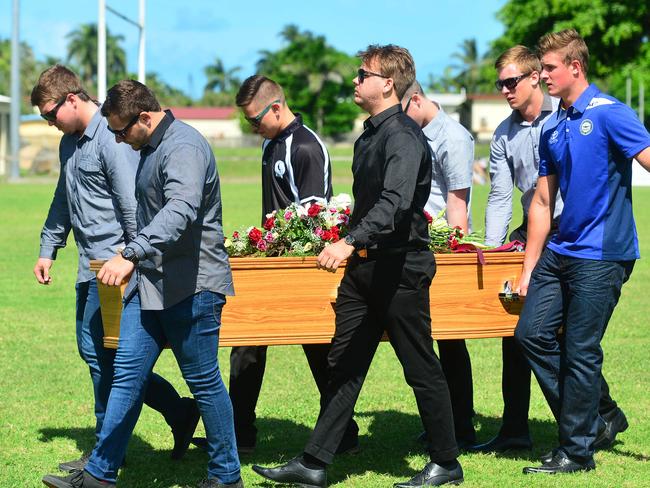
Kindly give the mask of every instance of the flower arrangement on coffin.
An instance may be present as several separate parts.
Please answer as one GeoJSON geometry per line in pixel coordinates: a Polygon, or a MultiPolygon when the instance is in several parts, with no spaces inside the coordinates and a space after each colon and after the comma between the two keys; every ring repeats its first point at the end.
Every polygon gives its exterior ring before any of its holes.
{"type": "Polygon", "coordinates": [[[339,194],[328,202],[318,201],[305,206],[294,203],[285,209],[267,214],[262,228],[252,227],[234,232],[231,238],[226,238],[225,245],[229,255],[233,257],[254,256],[295,256],[318,255],[327,244],[334,242],[345,236],[348,230],[351,201],[351,197],[346,194],[339,194]]]}
{"type": "MultiPolygon", "coordinates": [[[[317,255],[329,244],[342,238],[348,233],[351,201],[350,195],[340,193],[328,202],[317,202],[307,205],[292,204],[285,209],[267,214],[262,228],[250,227],[234,232],[232,236],[224,241],[230,257],[245,257],[306,256],[317,255]]],[[[450,253],[466,243],[481,248],[485,248],[484,244],[470,240],[474,235],[465,237],[461,229],[450,227],[443,217],[444,209],[434,218],[425,212],[429,224],[430,248],[435,253],[450,253]]]]}

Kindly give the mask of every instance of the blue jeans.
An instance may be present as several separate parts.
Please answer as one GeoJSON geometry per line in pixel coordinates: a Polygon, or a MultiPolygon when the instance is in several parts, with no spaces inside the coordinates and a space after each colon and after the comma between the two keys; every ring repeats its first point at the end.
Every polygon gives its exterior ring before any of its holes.
{"type": "Polygon", "coordinates": [[[526,300],[514,335],[528,360],[553,413],[558,422],[560,447],[572,459],[581,462],[591,460],[594,451],[593,446],[598,431],[598,407],[601,388],[601,373],[603,354],[600,343],[612,313],[618,301],[623,283],[630,277],[635,261],[618,262],[583,259],[561,255],[547,248],[543,253],[532,274],[526,300]],[[563,323],[565,331],[563,339],[558,338],[558,330],[563,323]]]}
{"type": "MultiPolygon", "coordinates": [[[[95,433],[97,439],[102,428],[112,383],[114,371],[115,350],[105,348],[103,344],[104,333],[96,280],[92,280],[76,284],[76,333],[78,350],[81,357],[88,366],[93,384],[94,400],[94,406],[96,421],[95,433]]],[[[171,384],[157,374],[152,373],[145,397],[145,403],[162,414],[168,424],[172,427],[183,420],[184,411],[180,403],[180,397],[171,384]]]]}
{"type": "Polygon", "coordinates": [[[240,468],[234,432],[232,406],[220,373],[217,357],[221,311],[226,299],[223,295],[207,291],[202,291],[165,310],[140,310],[139,294],[135,294],[125,305],[122,315],[119,345],[115,360],[115,374],[104,422],[99,438],[85,469],[94,476],[110,482],[116,482],[117,473],[142,407],[144,393],[149,376],[164,346],[169,343],[179,365],[184,378],[197,401],[206,431],[209,447],[208,478],[215,478],[222,483],[231,483],[240,479],[240,468]]]}

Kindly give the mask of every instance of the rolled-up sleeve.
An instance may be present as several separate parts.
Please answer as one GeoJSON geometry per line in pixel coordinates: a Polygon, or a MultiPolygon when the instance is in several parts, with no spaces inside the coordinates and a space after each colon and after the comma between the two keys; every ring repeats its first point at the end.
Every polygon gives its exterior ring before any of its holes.
{"type": "Polygon", "coordinates": [[[71,229],[71,222],[66,192],[66,176],[65,165],[62,164],[59,176],[53,199],[50,206],[46,220],[41,233],[39,257],[55,260],[58,249],[65,247],[68,235],[71,229]]]}
{"type": "Polygon", "coordinates": [[[495,135],[490,146],[490,182],[491,186],[488,198],[485,217],[486,236],[485,241],[487,245],[498,246],[504,243],[512,216],[512,200],[514,185],[514,170],[508,162],[503,139],[495,135]]]}
{"type": "Polygon", "coordinates": [[[395,229],[403,218],[411,209],[420,166],[424,158],[430,158],[426,148],[412,133],[405,131],[399,131],[389,135],[385,144],[385,170],[382,190],[377,201],[354,229],[349,232],[355,239],[359,247],[367,247],[376,243],[381,236],[390,235],[395,229]]]}
{"type": "Polygon", "coordinates": [[[202,197],[208,169],[208,160],[198,147],[186,144],[177,146],[169,153],[161,167],[164,183],[163,192],[164,204],[148,225],[140,230],[131,245],[140,259],[163,253],[169,246],[177,241],[190,224],[196,220],[202,197]]]}

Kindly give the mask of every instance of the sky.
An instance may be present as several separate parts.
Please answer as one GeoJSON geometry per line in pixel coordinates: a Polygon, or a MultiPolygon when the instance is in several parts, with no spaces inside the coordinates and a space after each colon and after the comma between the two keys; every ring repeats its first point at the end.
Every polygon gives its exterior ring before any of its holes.
{"type": "MultiPolygon", "coordinates": [[[[287,0],[275,1],[146,0],[146,71],[156,71],[163,80],[196,98],[200,97],[206,80],[203,69],[217,57],[221,58],[226,68],[241,66],[239,74],[242,79],[254,73],[260,50],[275,50],[283,46],[279,33],[287,24],[296,24],[301,29],[325,36],[329,44],[352,55],[369,44],[393,43],[409,48],[415,60],[419,81],[427,82],[429,74],[439,75],[455,61],[452,56],[464,39],[475,37],[482,55],[491,41],[501,35],[504,29],[494,16],[507,0],[451,0],[403,1],[332,0],[317,2],[287,0]]],[[[84,23],[97,22],[98,0],[20,0],[20,38],[32,46],[38,60],[48,55],[66,60],[66,34],[84,23]]],[[[128,67],[131,72],[137,73],[138,32],[136,28],[107,11],[107,25],[112,34],[123,34],[128,67]]],[[[0,38],[11,38],[13,0],[0,0],[0,38]]],[[[106,0],[107,5],[133,19],[138,20],[138,0],[106,0]]]]}

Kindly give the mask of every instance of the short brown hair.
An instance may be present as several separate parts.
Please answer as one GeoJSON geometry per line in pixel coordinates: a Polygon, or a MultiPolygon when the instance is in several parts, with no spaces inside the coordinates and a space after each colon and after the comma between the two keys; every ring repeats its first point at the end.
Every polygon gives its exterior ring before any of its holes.
{"type": "Polygon", "coordinates": [[[282,87],[273,80],[261,75],[252,75],[245,80],[240,87],[236,97],[236,106],[243,107],[248,105],[256,99],[263,103],[270,102],[271,100],[278,99],[284,102],[284,93],[282,87]]]}
{"type": "Polygon", "coordinates": [[[32,106],[40,106],[51,101],[58,102],[71,93],[78,95],[80,99],[89,102],[90,98],[84,89],[79,78],[73,71],[62,65],[57,64],[42,72],[38,80],[31,93],[31,102],[32,106]]]}
{"type": "Polygon", "coordinates": [[[102,106],[101,112],[104,117],[114,115],[123,120],[129,120],[136,116],[142,112],[161,112],[161,107],[154,94],[147,86],[135,80],[122,80],[108,90],[105,102],[102,106]]]}
{"type": "Polygon", "coordinates": [[[502,71],[508,64],[514,64],[524,72],[532,73],[533,71],[541,72],[542,68],[541,63],[537,54],[527,47],[522,45],[517,45],[502,53],[497,59],[494,66],[497,71],[502,71]]]}
{"type": "Polygon", "coordinates": [[[559,32],[545,34],[539,39],[537,47],[540,57],[551,51],[563,51],[565,56],[564,61],[565,65],[569,65],[572,61],[576,60],[580,62],[584,75],[588,70],[589,53],[588,48],[584,40],[575,29],[567,29],[559,32]]]}
{"type": "Polygon", "coordinates": [[[362,62],[368,64],[376,60],[379,68],[380,74],[393,79],[395,91],[398,99],[402,99],[406,91],[415,80],[416,73],[414,61],[410,53],[407,49],[391,44],[382,46],[378,45],[370,45],[364,50],[357,53],[362,62]]]}
{"type": "Polygon", "coordinates": [[[404,94],[402,98],[402,100],[412,96],[417,93],[423,97],[426,98],[426,96],[423,89],[421,85],[416,79],[407,89],[404,94]]]}

